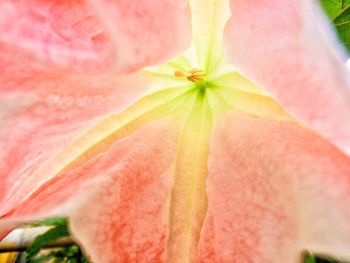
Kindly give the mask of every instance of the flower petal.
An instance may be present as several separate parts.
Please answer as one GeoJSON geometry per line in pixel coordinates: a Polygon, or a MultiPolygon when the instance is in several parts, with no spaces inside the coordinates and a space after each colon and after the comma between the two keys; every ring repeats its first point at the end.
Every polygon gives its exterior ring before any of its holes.
{"type": "Polygon", "coordinates": [[[163,1],[153,0],[88,0],[100,16],[110,33],[115,45],[117,61],[117,70],[121,72],[127,72],[134,71],[143,67],[157,64],[165,61],[188,47],[190,40],[190,14],[185,0],[167,0],[163,1]]]}
{"type": "Polygon", "coordinates": [[[49,67],[44,70],[42,64],[38,63],[29,55],[16,49],[0,46],[0,142],[1,146],[0,155],[1,160],[0,167],[0,202],[7,198],[11,198],[7,203],[0,206],[1,214],[23,199],[32,189],[36,184],[40,185],[45,178],[35,176],[35,172],[69,144],[79,134],[102,116],[111,113],[120,111],[131,103],[138,99],[140,95],[145,93],[149,86],[149,79],[137,74],[130,75],[123,77],[118,77],[113,74],[108,74],[96,76],[88,75],[69,75],[65,72],[49,67]],[[15,187],[25,187],[20,191],[15,187]]]}
{"type": "Polygon", "coordinates": [[[223,56],[222,44],[223,32],[224,27],[229,17],[229,4],[228,0],[190,0],[192,19],[192,23],[193,39],[198,60],[198,66],[204,70],[207,75],[211,74],[222,60],[223,56]]]}
{"type": "Polygon", "coordinates": [[[82,0],[75,1],[67,0],[51,0],[53,1],[39,0],[30,1],[22,0],[3,0],[0,4],[0,41],[29,50],[34,53],[37,57],[47,62],[53,62],[66,67],[72,68],[76,70],[87,70],[92,71],[104,69],[112,64],[114,55],[112,43],[98,17],[88,5],[82,0]]]}
{"type": "Polygon", "coordinates": [[[294,1],[284,0],[276,2],[272,0],[254,1],[236,0],[231,2],[232,17],[226,29],[225,44],[228,55],[235,67],[271,93],[284,107],[290,113],[297,117],[308,126],[314,129],[349,154],[350,150],[350,86],[349,75],[345,68],[345,60],[336,44],[335,35],[330,28],[318,7],[313,1],[294,1]]]}
{"type": "Polygon", "coordinates": [[[202,233],[199,248],[199,262],[282,262],[299,262],[302,250],[307,249],[316,252],[334,254],[338,256],[350,256],[349,250],[350,231],[348,224],[350,217],[350,159],[332,145],[312,132],[289,121],[278,121],[268,118],[258,118],[239,112],[234,111],[226,114],[214,130],[211,142],[209,165],[209,174],[207,186],[208,198],[208,213],[202,233]]]}
{"type": "Polygon", "coordinates": [[[126,138],[114,143],[111,147],[82,166],[64,173],[43,185],[20,206],[4,217],[13,219],[59,215],[70,215],[70,226],[74,236],[94,262],[109,263],[116,262],[163,262],[165,257],[164,252],[167,235],[170,190],[172,183],[171,179],[172,175],[171,169],[176,153],[177,127],[169,120],[161,120],[150,124],[126,138]]]}
{"type": "Polygon", "coordinates": [[[183,0],[175,1],[157,1],[153,0],[142,1],[136,0],[132,1],[82,0],[73,1],[69,0],[55,0],[51,1],[41,0],[28,1],[22,0],[5,0],[0,2],[0,41],[29,50],[39,58],[77,71],[97,71],[104,70],[116,63],[119,72],[131,72],[146,66],[156,64],[169,58],[189,45],[190,27],[189,13],[183,0]]]}

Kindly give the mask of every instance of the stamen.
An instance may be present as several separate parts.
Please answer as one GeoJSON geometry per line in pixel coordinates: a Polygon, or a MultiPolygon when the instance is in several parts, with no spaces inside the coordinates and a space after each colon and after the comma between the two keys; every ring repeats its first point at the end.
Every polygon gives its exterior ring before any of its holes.
{"type": "Polygon", "coordinates": [[[204,71],[196,68],[193,68],[191,71],[187,72],[179,71],[175,71],[174,75],[177,77],[186,77],[189,81],[194,82],[196,82],[203,81],[205,76],[204,71]]]}

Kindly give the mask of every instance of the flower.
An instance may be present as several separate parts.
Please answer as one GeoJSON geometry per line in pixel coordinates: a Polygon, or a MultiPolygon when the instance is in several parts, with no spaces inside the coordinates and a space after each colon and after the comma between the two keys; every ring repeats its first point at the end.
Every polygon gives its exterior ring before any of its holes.
{"type": "Polygon", "coordinates": [[[296,262],[304,249],[350,257],[349,247],[350,233],[350,112],[349,77],[342,54],[334,36],[314,1],[291,0],[188,0],[136,0],[24,1],[2,0],[0,4],[0,101],[1,142],[0,187],[0,237],[21,223],[53,216],[69,216],[71,232],[93,262],[278,262],[296,262]]]}

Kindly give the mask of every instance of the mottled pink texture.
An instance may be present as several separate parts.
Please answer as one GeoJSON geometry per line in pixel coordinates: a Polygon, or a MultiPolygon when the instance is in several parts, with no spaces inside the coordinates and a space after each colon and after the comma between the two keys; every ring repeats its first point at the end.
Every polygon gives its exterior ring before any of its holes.
{"type": "Polygon", "coordinates": [[[185,2],[181,1],[133,0],[114,1],[106,0],[35,0],[31,1],[23,0],[2,0],[0,4],[0,41],[29,50],[35,54],[36,58],[48,63],[52,62],[75,71],[87,71],[91,72],[104,71],[112,67],[116,68],[119,73],[131,72],[146,66],[162,62],[188,47],[190,38],[190,27],[189,14],[185,2]]]}
{"type": "Polygon", "coordinates": [[[67,211],[70,218],[70,227],[75,237],[86,249],[93,262],[111,263],[116,262],[164,262],[165,258],[164,252],[167,238],[169,202],[172,180],[171,166],[175,159],[176,153],[177,129],[168,119],[150,124],[131,135],[115,143],[108,149],[78,168],[63,173],[40,187],[35,193],[6,217],[19,218],[28,216],[37,218],[43,215],[59,215],[67,211]]]}
{"type": "Polygon", "coordinates": [[[231,6],[232,16],[226,28],[225,37],[225,47],[229,59],[238,70],[255,81],[268,91],[281,103],[285,110],[296,116],[305,124],[314,129],[346,152],[350,154],[350,87],[349,74],[344,67],[345,58],[340,55],[334,36],[326,23],[314,1],[264,0],[249,1],[243,0],[231,0],[231,6]]]}
{"type": "Polygon", "coordinates": [[[116,64],[117,70],[123,73],[134,71],[143,67],[153,65],[164,62],[168,59],[189,47],[190,43],[191,29],[190,13],[186,0],[120,0],[116,1],[112,0],[88,0],[100,16],[112,38],[115,44],[116,56],[116,64]]]}
{"type": "Polygon", "coordinates": [[[32,51],[38,58],[48,62],[53,62],[65,67],[69,67],[75,70],[85,70],[94,71],[104,69],[111,65],[115,56],[110,39],[95,12],[87,6],[84,0],[36,0],[32,1],[20,0],[3,0],[0,4],[0,27],[1,33],[0,40],[4,41],[13,45],[32,51]]]}
{"type": "Polygon", "coordinates": [[[350,220],[350,159],[328,142],[311,131],[288,121],[277,121],[267,118],[260,118],[234,111],[224,115],[213,132],[211,139],[207,188],[208,196],[208,213],[199,244],[199,255],[198,262],[229,262],[246,263],[250,262],[269,263],[288,262],[299,262],[302,250],[307,249],[312,251],[333,254],[340,256],[350,256],[349,250],[347,246],[350,235],[348,224],[350,220]]]}
{"type": "Polygon", "coordinates": [[[34,186],[38,185],[46,178],[37,177],[34,172],[47,161],[64,148],[71,140],[105,114],[118,112],[123,108],[136,100],[140,96],[146,92],[150,83],[149,79],[140,74],[136,74],[120,77],[112,73],[97,76],[91,75],[74,75],[56,68],[40,64],[29,54],[21,50],[0,44],[0,90],[1,94],[0,101],[0,157],[1,161],[0,166],[0,203],[0,214],[12,207],[31,191],[34,186]]]}

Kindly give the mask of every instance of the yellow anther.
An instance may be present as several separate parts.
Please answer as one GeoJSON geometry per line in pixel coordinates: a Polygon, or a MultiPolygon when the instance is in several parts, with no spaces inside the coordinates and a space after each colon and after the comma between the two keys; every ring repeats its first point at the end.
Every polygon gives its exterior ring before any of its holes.
{"type": "Polygon", "coordinates": [[[204,71],[196,68],[191,69],[193,70],[187,72],[179,71],[175,71],[175,74],[173,74],[177,77],[186,77],[189,81],[196,82],[203,81],[205,76],[204,71]]]}

